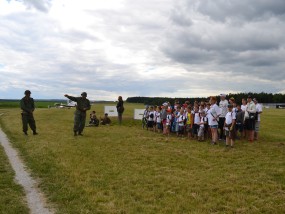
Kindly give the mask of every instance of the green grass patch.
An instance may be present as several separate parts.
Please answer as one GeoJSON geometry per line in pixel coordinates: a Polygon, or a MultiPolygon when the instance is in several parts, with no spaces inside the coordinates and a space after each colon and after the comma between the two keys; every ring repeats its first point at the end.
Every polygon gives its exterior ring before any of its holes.
{"type": "MultiPolygon", "coordinates": [[[[172,137],[168,140],[162,135],[141,129],[140,122],[132,120],[134,108],[143,108],[143,105],[125,103],[126,111],[123,117],[123,125],[117,125],[116,117],[112,119],[114,125],[85,128],[83,137],[73,137],[73,115],[74,109],[36,109],[35,114],[39,135],[35,136],[30,135],[26,137],[22,134],[19,110],[11,109],[1,110],[6,113],[0,117],[0,121],[4,130],[9,136],[14,146],[18,149],[34,175],[39,178],[41,187],[52,204],[56,206],[57,213],[285,213],[285,207],[285,135],[284,131],[285,110],[265,109],[262,118],[260,140],[252,144],[245,141],[237,141],[235,149],[227,150],[222,146],[212,146],[207,143],[201,143],[172,137]]],[[[91,110],[96,110],[98,116],[103,116],[103,103],[94,105],[91,110]]]]}
{"type": "MultiPolygon", "coordinates": [[[[19,108],[20,106],[20,100],[0,100],[0,109],[15,108],[19,108]]],[[[48,106],[49,106],[53,107],[56,102],[54,101],[35,101],[36,105],[36,108],[48,108],[48,106]]]]}
{"type": "Polygon", "coordinates": [[[10,165],[2,147],[0,147],[0,213],[10,214],[21,213],[25,214],[25,213],[29,214],[29,210],[24,200],[24,192],[21,186],[17,185],[14,181],[14,173],[10,165]]]}

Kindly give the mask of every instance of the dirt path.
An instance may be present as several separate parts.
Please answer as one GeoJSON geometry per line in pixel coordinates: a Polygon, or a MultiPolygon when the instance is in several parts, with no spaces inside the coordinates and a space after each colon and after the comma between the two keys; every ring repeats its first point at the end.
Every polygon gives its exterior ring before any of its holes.
{"type": "Polygon", "coordinates": [[[17,152],[11,145],[7,137],[4,132],[0,129],[0,142],[4,149],[7,156],[12,167],[15,172],[15,178],[16,182],[20,184],[24,188],[28,205],[32,214],[52,214],[53,212],[47,208],[43,194],[41,193],[37,187],[38,185],[36,181],[32,178],[25,168],[27,168],[26,167],[20,159],[17,152]]]}

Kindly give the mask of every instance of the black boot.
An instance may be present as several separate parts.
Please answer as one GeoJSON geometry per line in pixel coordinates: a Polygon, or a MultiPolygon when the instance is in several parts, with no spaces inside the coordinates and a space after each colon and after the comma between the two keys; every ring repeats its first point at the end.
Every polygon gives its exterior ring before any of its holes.
{"type": "Polygon", "coordinates": [[[28,135],[26,130],[25,132],[24,130],[24,134],[27,135],[28,135]]]}
{"type": "Polygon", "coordinates": [[[77,132],[75,130],[74,132],[74,136],[77,136],[77,132]]]}
{"type": "Polygon", "coordinates": [[[39,134],[35,131],[33,131],[33,135],[37,135],[39,134]]]}

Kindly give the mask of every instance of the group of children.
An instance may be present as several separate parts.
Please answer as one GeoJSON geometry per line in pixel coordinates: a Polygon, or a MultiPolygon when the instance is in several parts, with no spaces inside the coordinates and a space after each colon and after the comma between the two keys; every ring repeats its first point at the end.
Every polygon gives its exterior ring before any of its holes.
{"type": "Polygon", "coordinates": [[[99,124],[102,125],[109,125],[111,124],[111,120],[108,115],[108,113],[105,113],[104,117],[102,119],[100,116],[100,122],[96,115],[96,112],[94,111],[93,110],[90,114],[90,120],[88,126],[99,126],[99,124]]]}
{"type": "Polygon", "coordinates": [[[143,117],[143,124],[145,124],[147,130],[151,130],[155,132],[161,132],[168,136],[172,133],[176,133],[177,137],[184,137],[187,132],[188,138],[193,138],[203,141],[207,135],[208,124],[207,121],[207,109],[203,108],[204,104],[198,105],[194,104],[193,108],[191,104],[187,103],[180,105],[177,101],[172,108],[169,103],[165,103],[161,106],[146,106],[143,117]]]}
{"type": "Polygon", "coordinates": [[[162,133],[167,136],[173,133],[180,137],[184,137],[186,136],[190,139],[195,139],[199,141],[203,141],[206,139],[211,139],[211,144],[217,144],[219,133],[223,136],[218,140],[226,140],[226,146],[233,147],[237,134],[239,133],[238,138],[245,137],[245,133],[244,128],[246,128],[245,123],[250,119],[245,117],[245,113],[249,102],[244,98],[242,105],[237,105],[233,97],[224,103],[224,99],[220,101],[220,105],[218,107],[216,97],[211,97],[209,102],[196,102],[196,100],[192,106],[187,100],[184,104],[180,104],[177,100],[172,107],[168,101],[159,106],[146,106],[143,117],[143,128],[156,132],[162,133]]]}

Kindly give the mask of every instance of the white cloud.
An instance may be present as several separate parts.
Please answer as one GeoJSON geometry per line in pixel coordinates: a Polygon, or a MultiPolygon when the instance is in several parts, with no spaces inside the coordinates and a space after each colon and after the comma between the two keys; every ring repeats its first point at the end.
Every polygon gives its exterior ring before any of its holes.
{"type": "Polygon", "coordinates": [[[285,64],[283,59],[285,46],[284,33],[285,26],[284,11],[279,8],[283,3],[279,1],[259,4],[250,3],[254,13],[250,14],[248,10],[239,13],[231,12],[234,7],[243,8],[244,1],[232,1],[230,5],[222,1],[203,1],[206,7],[201,7],[202,1],[147,0],[143,1],[120,0],[92,1],[87,0],[81,1],[58,0],[36,1],[32,0],[18,1],[9,1],[0,0],[0,82],[2,86],[0,98],[20,98],[24,90],[30,88],[38,98],[62,98],[64,93],[79,94],[83,91],[87,91],[90,98],[115,100],[118,95],[129,96],[163,96],[182,97],[205,96],[226,92],[255,91],[278,92],[283,90],[284,70],[285,64]]]}

